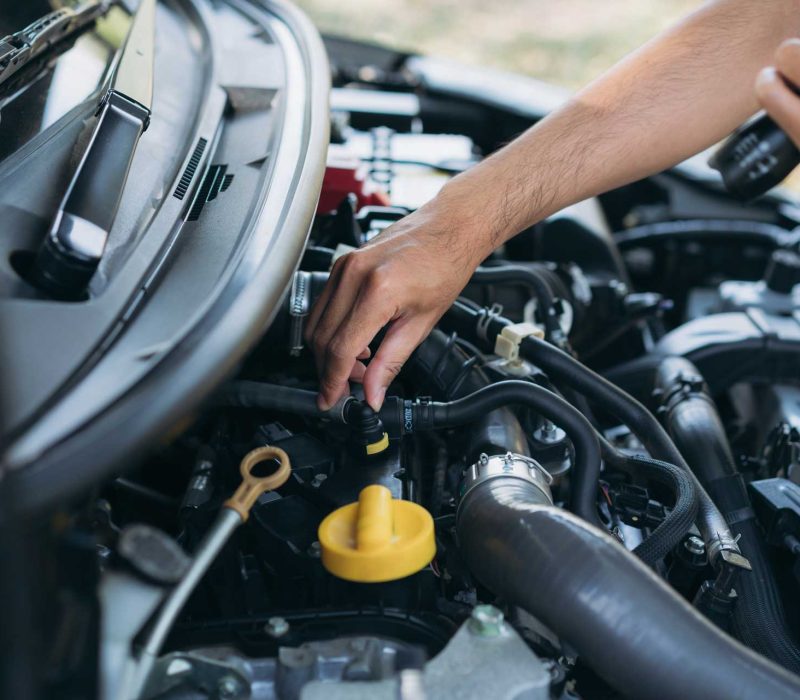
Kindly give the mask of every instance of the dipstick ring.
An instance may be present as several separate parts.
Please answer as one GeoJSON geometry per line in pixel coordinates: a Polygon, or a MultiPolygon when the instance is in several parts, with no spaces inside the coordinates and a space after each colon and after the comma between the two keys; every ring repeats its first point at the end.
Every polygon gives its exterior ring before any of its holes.
{"type": "Polygon", "coordinates": [[[244,457],[239,465],[243,481],[231,497],[222,505],[237,512],[244,522],[248,519],[250,510],[260,495],[265,492],[279,488],[288,480],[291,472],[291,465],[289,456],[282,449],[271,446],[264,446],[253,450],[244,457]],[[256,477],[252,475],[252,471],[255,466],[261,463],[272,459],[280,461],[279,468],[273,473],[264,477],[256,477]]]}

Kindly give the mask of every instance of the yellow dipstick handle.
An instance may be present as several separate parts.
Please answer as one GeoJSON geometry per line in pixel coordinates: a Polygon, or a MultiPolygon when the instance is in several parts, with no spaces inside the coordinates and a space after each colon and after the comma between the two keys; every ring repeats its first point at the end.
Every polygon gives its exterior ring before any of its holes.
{"type": "Polygon", "coordinates": [[[252,450],[241,460],[240,469],[243,481],[232,497],[225,502],[216,520],[197,548],[192,563],[183,577],[166,598],[144,643],[138,661],[132,661],[132,674],[133,692],[125,696],[138,698],[150,674],[165,640],[175,620],[194,589],[234,531],[248,519],[250,509],[262,493],[279,488],[288,480],[291,472],[290,458],[283,450],[269,445],[252,450]],[[256,465],[269,460],[278,460],[279,468],[267,477],[254,477],[252,471],[256,465]]]}
{"type": "Polygon", "coordinates": [[[271,446],[264,446],[253,450],[244,457],[239,465],[243,481],[231,497],[222,506],[236,511],[244,522],[248,520],[250,510],[260,495],[267,491],[274,490],[283,485],[289,478],[291,471],[291,465],[289,457],[282,449],[271,446]],[[252,471],[255,466],[269,460],[276,460],[280,463],[278,469],[273,473],[264,477],[254,477],[252,471]]]}
{"type": "Polygon", "coordinates": [[[391,492],[384,487],[373,485],[363,489],[359,495],[356,528],[356,549],[363,552],[373,552],[384,548],[391,542],[393,531],[393,522],[394,518],[391,492]]]}

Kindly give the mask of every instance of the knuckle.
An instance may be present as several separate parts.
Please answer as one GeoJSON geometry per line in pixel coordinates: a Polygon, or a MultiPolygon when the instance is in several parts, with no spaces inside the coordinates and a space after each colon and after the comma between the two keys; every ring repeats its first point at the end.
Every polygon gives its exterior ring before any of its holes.
{"type": "Polygon", "coordinates": [[[329,359],[337,361],[342,361],[348,359],[349,355],[348,349],[345,344],[338,340],[332,340],[327,347],[326,354],[329,359]]]}
{"type": "Polygon", "coordinates": [[[330,374],[331,373],[326,373],[320,380],[320,387],[324,393],[334,393],[338,388],[340,384],[336,377],[330,374]]]}
{"type": "Polygon", "coordinates": [[[369,294],[378,295],[383,295],[388,293],[390,285],[390,280],[386,271],[381,268],[373,268],[367,275],[365,283],[366,289],[369,294]]]}
{"type": "Polygon", "coordinates": [[[327,343],[323,337],[317,332],[313,337],[311,342],[313,350],[318,356],[323,356],[325,353],[327,343]]]}
{"type": "Polygon", "coordinates": [[[360,251],[353,251],[343,256],[337,263],[341,263],[341,268],[344,274],[349,276],[361,274],[364,266],[363,257],[360,253],[360,251]]]}
{"type": "Polygon", "coordinates": [[[390,361],[384,364],[384,369],[387,375],[392,379],[398,376],[403,367],[404,363],[401,361],[390,361]]]}
{"type": "Polygon", "coordinates": [[[320,380],[320,393],[327,398],[330,403],[335,403],[341,396],[344,392],[344,389],[341,383],[333,379],[326,379],[328,378],[320,380]]]}

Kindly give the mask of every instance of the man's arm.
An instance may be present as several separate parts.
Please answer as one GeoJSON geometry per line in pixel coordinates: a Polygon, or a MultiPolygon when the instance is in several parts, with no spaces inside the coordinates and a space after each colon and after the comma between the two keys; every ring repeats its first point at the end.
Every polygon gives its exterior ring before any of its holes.
{"type": "Polygon", "coordinates": [[[770,61],[781,40],[800,34],[800,0],[718,0],[711,2],[616,65],[560,108],[507,146],[446,185],[436,198],[384,232],[369,244],[337,261],[325,290],[310,314],[307,330],[321,376],[320,405],[330,406],[348,390],[348,379],[363,381],[367,400],[374,409],[380,408],[388,385],[414,349],[462,290],[477,265],[495,248],[526,227],[571,204],[662,170],[717,142],[759,107],[752,85],[760,69],[770,61]],[[368,357],[367,347],[378,331],[388,324],[386,335],[368,367],[361,362],[368,357]]]}

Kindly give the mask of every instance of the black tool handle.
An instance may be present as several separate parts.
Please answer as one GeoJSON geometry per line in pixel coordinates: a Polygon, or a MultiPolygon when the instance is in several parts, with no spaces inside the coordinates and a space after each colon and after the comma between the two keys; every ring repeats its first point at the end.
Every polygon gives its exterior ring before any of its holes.
{"type": "Polygon", "coordinates": [[[709,160],[709,165],[720,172],[724,183],[728,191],[741,199],[749,200],[763,194],[786,178],[789,174],[800,162],[800,151],[786,134],[766,113],[737,129],[709,160]]]}

